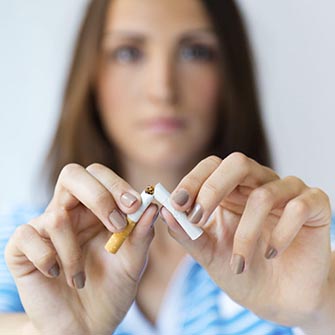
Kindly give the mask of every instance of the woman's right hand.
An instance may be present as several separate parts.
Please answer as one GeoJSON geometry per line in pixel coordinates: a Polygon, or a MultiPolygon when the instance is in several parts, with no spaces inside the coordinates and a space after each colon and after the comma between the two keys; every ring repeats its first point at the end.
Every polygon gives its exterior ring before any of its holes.
{"type": "Polygon", "coordinates": [[[8,243],[6,250],[6,261],[15,280],[25,310],[35,328],[43,334],[111,334],[125,315],[135,297],[138,282],[145,267],[148,248],[153,237],[153,224],[159,208],[155,205],[150,205],[133,231],[116,255],[109,254],[104,250],[104,246],[111,232],[121,231],[126,223],[121,212],[128,214],[135,212],[140,206],[140,195],[111,170],[99,164],[92,164],[87,169],[75,164],[69,164],[61,172],[51,201],[46,210],[41,216],[18,228],[8,243]]]}

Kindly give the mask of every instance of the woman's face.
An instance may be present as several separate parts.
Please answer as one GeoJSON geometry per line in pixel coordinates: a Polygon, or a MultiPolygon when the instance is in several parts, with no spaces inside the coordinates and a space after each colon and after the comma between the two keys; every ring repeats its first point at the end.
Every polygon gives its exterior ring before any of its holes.
{"type": "Polygon", "coordinates": [[[177,167],[197,161],[206,151],[214,133],[216,118],[216,110],[219,80],[218,61],[219,45],[209,20],[200,0],[113,0],[109,9],[103,37],[97,80],[97,91],[98,101],[105,130],[123,158],[130,160],[134,163],[148,164],[152,166],[177,167]]]}

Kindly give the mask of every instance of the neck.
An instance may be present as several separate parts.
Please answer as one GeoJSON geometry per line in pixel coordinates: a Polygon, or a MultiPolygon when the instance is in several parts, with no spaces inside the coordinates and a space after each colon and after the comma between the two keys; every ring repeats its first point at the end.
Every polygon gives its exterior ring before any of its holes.
{"type": "Polygon", "coordinates": [[[173,167],[169,166],[165,167],[161,166],[154,167],[142,164],[135,163],[129,162],[123,162],[123,169],[125,179],[136,191],[141,192],[146,186],[150,185],[154,185],[160,182],[171,193],[181,180],[190,170],[192,166],[173,167]]]}

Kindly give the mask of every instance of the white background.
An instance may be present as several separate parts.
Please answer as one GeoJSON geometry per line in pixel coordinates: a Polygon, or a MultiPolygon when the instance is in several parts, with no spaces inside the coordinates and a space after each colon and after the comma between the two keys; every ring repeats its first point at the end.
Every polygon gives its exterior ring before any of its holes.
{"type": "MultiPolygon", "coordinates": [[[[334,207],[335,203],[334,177],[335,109],[334,91],[335,87],[335,21],[333,17],[335,2],[331,0],[279,0],[240,0],[246,19],[256,56],[257,70],[264,116],[275,161],[275,166],[280,175],[297,175],[311,185],[320,187],[328,193],[334,207]]],[[[48,146],[58,116],[63,85],[76,32],[86,0],[0,0],[0,205],[36,201],[39,197],[38,185],[40,165],[48,146]]]]}

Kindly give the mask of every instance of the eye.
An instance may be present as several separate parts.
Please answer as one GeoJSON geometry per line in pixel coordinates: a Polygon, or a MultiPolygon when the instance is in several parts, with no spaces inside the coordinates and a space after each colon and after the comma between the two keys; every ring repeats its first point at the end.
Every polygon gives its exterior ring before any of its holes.
{"type": "Polygon", "coordinates": [[[216,57],[216,52],[212,47],[204,45],[198,44],[193,44],[195,45],[191,45],[183,46],[181,50],[181,56],[183,60],[190,61],[195,61],[206,62],[213,61],[216,57]]]}
{"type": "Polygon", "coordinates": [[[136,47],[132,46],[121,46],[112,52],[112,59],[116,61],[117,62],[125,64],[128,63],[133,63],[138,61],[142,59],[142,54],[140,50],[136,47]]]}

